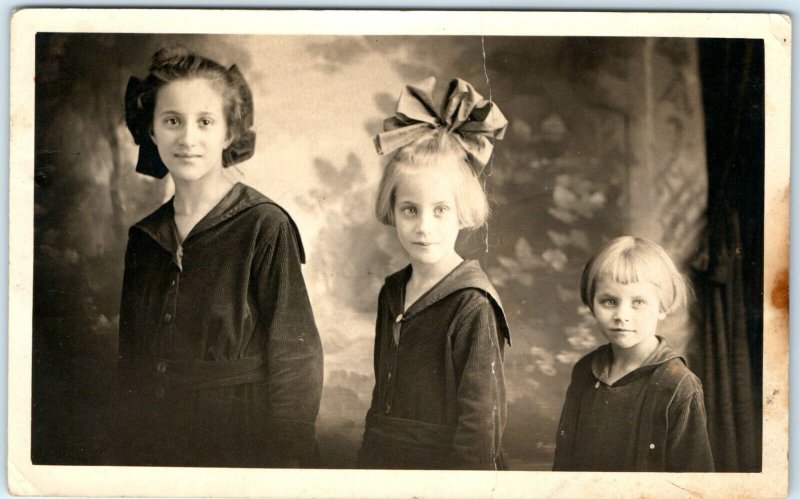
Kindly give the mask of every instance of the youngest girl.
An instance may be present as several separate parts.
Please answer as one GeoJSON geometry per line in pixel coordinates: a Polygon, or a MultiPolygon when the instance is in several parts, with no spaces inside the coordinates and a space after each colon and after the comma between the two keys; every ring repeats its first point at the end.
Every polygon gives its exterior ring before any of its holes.
{"type": "Polygon", "coordinates": [[[464,261],[454,249],[459,230],[477,228],[485,222],[489,211],[486,197],[471,162],[485,165],[491,155],[492,139],[502,138],[507,122],[498,109],[462,80],[453,80],[439,114],[432,97],[436,79],[430,77],[418,86],[407,86],[399,98],[396,116],[385,121],[385,132],[375,139],[379,154],[400,148],[385,169],[377,197],[376,214],[381,223],[395,227],[400,242],[410,260],[410,265],[387,278],[380,292],[374,352],[375,384],[358,465],[369,468],[432,469],[464,468],[497,469],[501,464],[501,440],[506,418],[506,406],[503,367],[503,340],[510,337],[498,295],[477,261],[464,261]]]}
{"type": "Polygon", "coordinates": [[[664,338],[656,335],[657,323],[671,312],[686,303],[690,288],[662,247],[648,240],[626,236],[609,241],[585,266],[581,281],[581,299],[591,310],[603,334],[609,342],[581,359],[574,367],[559,425],[553,470],[626,471],[714,471],[707,430],[702,387],[697,377],[690,371],[681,357],[671,349],[664,338]]]}

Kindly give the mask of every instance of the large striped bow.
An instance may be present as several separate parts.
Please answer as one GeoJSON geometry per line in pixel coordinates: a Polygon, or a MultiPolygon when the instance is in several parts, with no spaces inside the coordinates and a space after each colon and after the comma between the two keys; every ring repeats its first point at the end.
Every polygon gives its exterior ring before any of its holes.
{"type": "Polygon", "coordinates": [[[384,121],[384,132],[378,134],[374,140],[378,154],[388,154],[429,134],[436,133],[440,127],[444,127],[447,133],[451,133],[470,155],[483,167],[487,164],[491,156],[494,139],[503,139],[508,121],[496,105],[482,96],[466,81],[456,78],[451,81],[444,99],[438,107],[435,103],[434,92],[437,78],[429,77],[415,85],[407,85],[402,91],[397,103],[395,116],[389,118],[384,121]]]}

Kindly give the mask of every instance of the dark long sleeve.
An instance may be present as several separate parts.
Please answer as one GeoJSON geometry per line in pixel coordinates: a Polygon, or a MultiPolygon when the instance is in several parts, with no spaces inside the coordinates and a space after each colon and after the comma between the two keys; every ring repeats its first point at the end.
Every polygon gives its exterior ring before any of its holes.
{"type": "MultiPolygon", "coordinates": [[[[136,299],[136,291],[134,287],[135,265],[135,245],[129,243],[125,251],[123,282],[120,303],[119,326],[118,357],[118,365],[120,369],[125,369],[130,367],[134,359],[135,345],[135,331],[138,329],[135,323],[137,316],[135,307],[136,299]]],[[[134,236],[130,234],[129,239],[134,236]]]]}
{"type": "MultiPolygon", "coordinates": [[[[372,392],[371,401],[371,405],[375,403],[378,398],[380,363],[380,355],[382,338],[381,331],[381,324],[380,319],[382,312],[382,307],[385,307],[385,287],[382,287],[378,299],[378,308],[375,331],[375,340],[373,350],[373,370],[375,378],[375,383],[372,392]]],[[[369,468],[374,466],[366,456],[366,436],[367,426],[365,423],[365,430],[360,447],[357,453],[356,462],[357,467],[362,468],[369,468]]],[[[372,411],[371,407],[368,411],[372,411]]]]}
{"type": "Polygon", "coordinates": [[[502,353],[503,339],[499,337],[494,309],[488,300],[482,300],[479,305],[468,311],[457,329],[458,333],[453,348],[455,358],[466,358],[465,364],[457,367],[456,375],[459,380],[457,394],[459,413],[453,444],[456,461],[462,464],[464,468],[479,469],[495,469],[506,419],[506,405],[502,353]]]}
{"type": "Polygon", "coordinates": [[[311,464],[316,453],[315,434],[315,422],[319,408],[323,378],[323,361],[321,344],[301,270],[299,247],[293,227],[288,220],[282,220],[271,232],[267,239],[266,252],[260,265],[257,279],[258,297],[260,314],[259,329],[266,346],[268,376],[265,383],[268,387],[270,426],[277,431],[272,436],[285,451],[289,460],[296,460],[301,464],[311,464]]]}
{"type": "Polygon", "coordinates": [[[569,471],[574,469],[573,451],[577,429],[577,421],[582,391],[586,387],[587,380],[591,377],[590,356],[585,356],[573,368],[558,426],[556,438],[556,445],[554,458],[553,471],[569,471]]]}
{"type": "Polygon", "coordinates": [[[687,397],[684,390],[679,390],[678,394],[684,394],[673,401],[669,409],[669,429],[667,441],[666,471],[700,472],[714,472],[714,467],[711,449],[706,424],[706,413],[703,401],[703,393],[699,383],[687,378],[683,383],[693,385],[687,397]]]}

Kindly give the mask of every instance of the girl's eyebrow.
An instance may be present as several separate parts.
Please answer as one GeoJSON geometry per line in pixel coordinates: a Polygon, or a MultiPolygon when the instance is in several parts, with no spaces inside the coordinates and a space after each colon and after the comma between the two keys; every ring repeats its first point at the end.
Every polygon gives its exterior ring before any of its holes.
{"type": "MultiPolygon", "coordinates": [[[[450,205],[450,201],[437,201],[432,203],[430,204],[432,205],[450,205]]],[[[415,202],[410,200],[406,200],[401,198],[396,201],[398,204],[403,203],[418,204],[415,202]]]]}
{"type": "MultiPolygon", "coordinates": [[[[160,116],[166,114],[173,114],[181,116],[183,116],[183,113],[171,109],[167,109],[157,114],[160,116]]],[[[200,116],[217,116],[217,115],[214,111],[208,110],[204,110],[197,113],[200,116]]]]}
{"type": "Polygon", "coordinates": [[[161,116],[168,114],[172,114],[180,116],[183,114],[175,110],[167,109],[158,114],[161,116]]]}

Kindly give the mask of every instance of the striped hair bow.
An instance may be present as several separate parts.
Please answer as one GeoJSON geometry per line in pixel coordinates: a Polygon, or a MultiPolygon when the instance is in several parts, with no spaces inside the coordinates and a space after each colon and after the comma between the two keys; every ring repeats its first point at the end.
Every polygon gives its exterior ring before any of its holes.
{"type": "Polygon", "coordinates": [[[491,157],[494,140],[502,140],[509,122],[496,105],[482,96],[466,81],[456,78],[450,82],[444,99],[437,105],[434,95],[436,77],[429,77],[415,85],[407,85],[401,93],[397,103],[395,115],[384,121],[384,132],[378,134],[374,140],[377,151],[381,155],[390,153],[428,135],[437,133],[440,128],[453,135],[471,157],[482,166],[486,165],[491,157]]]}

